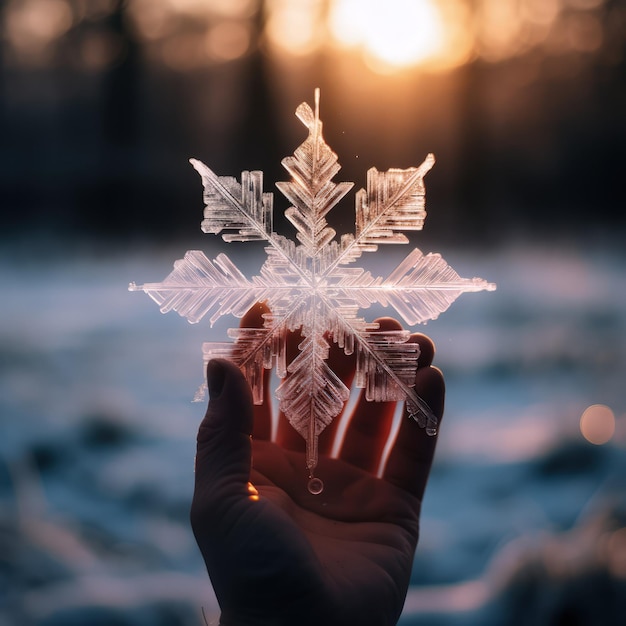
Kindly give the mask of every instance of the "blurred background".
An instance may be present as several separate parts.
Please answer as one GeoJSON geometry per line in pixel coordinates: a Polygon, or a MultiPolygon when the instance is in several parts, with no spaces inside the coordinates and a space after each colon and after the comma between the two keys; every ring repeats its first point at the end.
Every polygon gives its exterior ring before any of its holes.
{"type": "MultiPolygon", "coordinates": [[[[293,111],[320,86],[324,136],[344,167],[336,178],[365,186],[367,168],[415,167],[432,151],[438,162],[426,179],[428,217],[424,232],[411,234],[411,245],[440,253],[463,277],[480,276],[499,284],[496,293],[464,295],[443,317],[423,328],[435,341],[449,391],[438,456],[423,508],[422,535],[401,625],[622,625],[626,611],[626,255],[624,248],[626,193],[626,4],[611,0],[0,0],[0,368],[0,626],[217,624],[218,609],[188,525],[195,433],[204,408],[189,401],[202,377],[201,341],[225,338],[226,327],[191,326],[175,315],[161,316],[147,297],[127,292],[128,282],[160,282],[189,247],[201,249],[210,257],[223,250],[251,276],[261,265],[264,251],[256,244],[227,246],[199,229],[203,206],[200,182],[187,158],[200,158],[219,174],[239,177],[242,170],[263,169],[266,191],[287,177],[280,163],[306,136],[293,111]]],[[[354,230],[354,206],[348,199],[328,219],[340,234],[354,230]]],[[[382,275],[407,252],[387,249],[369,260],[382,275]]],[[[282,215],[287,202],[275,194],[276,231],[293,235],[282,215]]]]}

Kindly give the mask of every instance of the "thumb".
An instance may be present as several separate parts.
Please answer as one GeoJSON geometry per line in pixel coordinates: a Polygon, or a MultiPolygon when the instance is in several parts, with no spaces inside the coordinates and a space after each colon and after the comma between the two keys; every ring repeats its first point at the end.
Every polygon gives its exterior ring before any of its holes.
{"type": "Polygon", "coordinates": [[[245,492],[249,478],[251,459],[251,437],[253,418],[253,408],[251,391],[242,373],[236,365],[226,360],[216,359],[209,362],[207,368],[207,377],[210,399],[205,416],[200,426],[197,438],[196,471],[194,505],[198,504],[207,505],[230,495],[245,492]]]}

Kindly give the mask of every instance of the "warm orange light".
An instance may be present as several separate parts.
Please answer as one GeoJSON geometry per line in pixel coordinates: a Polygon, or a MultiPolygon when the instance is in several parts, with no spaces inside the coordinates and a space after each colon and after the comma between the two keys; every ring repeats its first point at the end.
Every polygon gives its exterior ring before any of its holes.
{"type": "Polygon", "coordinates": [[[572,16],[567,22],[567,36],[571,48],[577,51],[590,53],[599,49],[603,42],[603,35],[602,24],[596,15],[586,14],[572,16]]]}
{"type": "Polygon", "coordinates": [[[534,24],[547,25],[551,25],[558,16],[561,9],[559,0],[524,0],[518,8],[520,17],[534,24]]]}
{"type": "Polygon", "coordinates": [[[335,0],[330,16],[330,29],[337,42],[348,47],[359,46],[373,61],[397,68],[418,64],[442,51],[445,41],[445,32],[442,16],[438,6],[433,0],[387,0],[383,2],[376,0],[335,0]]]}
{"type": "Polygon", "coordinates": [[[485,0],[481,7],[481,19],[478,26],[479,51],[483,57],[491,61],[498,61],[508,57],[513,56],[519,52],[520,43],[519,38],[524,26],[524,22],[519,13],[519,7],[512,2],[499,0],[485,0]]]}
{"type": "Polygon", "coordinates": [[[175,26],[176,22],[172,18],[170,10],[161,2],[154,2],[150,0],[133,0],[128,5],[127,11],[134,27],[139,35],[144,39],[151,41],[161,39],[169,34],[175,26]]]}
{"type": "Polygon", "coordinates": [[[269,0],[267,4],[267,14],[266,35],[271,45],[297,56],[307,55],[316,50],[322,43],[320,3],[315,0],[269,0]]]}
{"type": "Polygon", "coordinates": [[[206,51],[210,58],[221,61],[226,61],[233,60],[242,56],[246,53],[250,45],[251,37],[250,29],[248,23],[243,21],[222,21],[217,24],[208,31],[205,44],[206,51]]]}
{"type": "Polygon", "coordinates": [[[580,420],[580,429],[583,436],[591,443],[598,445],[606,444],[612,438],[615,431],[615,417],[613,412],[608,406],[597,404],[588,407],[583,413],[580,420]]]}
{"type": "Polygon", "coordinates": [[[248,496],[250,500],[254,501],[258,501],[260,498],[258,490],[256,489],[252,483],[248,482],[247,487],[247,489],[250,495],[248,496]]]}
{"type": "Polygon", "coordinates": [[[230,61],[245,55],[249,50],[252,37],[252,24],[250,19],[256,10],[256,0],[128,0],[126,11],[137,34],[149,44],[156,44],[160,55],[165,64],[175,70],[186,71],[211,63],[230,61]],[[194,24],[193,28],[185,28],[185,18],[189,18],[189,22],[194,24]]]}
{"type": "Polygon", "coordinates": [[[5,36],[15,50],[26,55],[38,55],[49,45],[66,33],[72,25],[73,17],[71,8],[66,0],[25,0],[19,3],[14,0],[5,8],[5,36]]]}
{"type": "Polygon", "coordinates": [[[197,17],[209,16],[230,17],[238,17],[251,16],[254,12],[256,8],[256,4],[255,0],[151,0],[150,3],[162,5],[165,9],[176,14],[184,14],[197,17]]]}

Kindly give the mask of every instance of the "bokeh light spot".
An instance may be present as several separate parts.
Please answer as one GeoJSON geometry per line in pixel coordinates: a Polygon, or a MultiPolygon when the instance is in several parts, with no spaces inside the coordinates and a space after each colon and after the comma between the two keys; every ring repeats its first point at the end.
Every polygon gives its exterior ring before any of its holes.
{"type": "Polygon", "coordinates": [[[271,0],[267,5],[267,14],[266,34],[270,43],[274,46],[295,55],[306,55],[315,51],[322,44],[323,38],[321,31],[320,4],[314,0],[271,0]]]}
{"type": "Polygon", "coordinates": [[[560,11],[560,5],[559,0],[525,0],[521,6],[521,14],[532,23],[544,25],[550,25],[558,15],[560,11]]]}
{"type": "Polygon", "coordinates": [[[19,53],[27,56],[32,55],[37,56],[41,54],[46,47],[61,37],[72,27],[73,21],[72,9],[66,0],[26,0],[22,2],[12,2],[5,8],[5,36],[13,48],[19,53]]]}
{"type": "Polygon", "coordinates": [[[206,50],[210,58],[217,60],[224,61],[233,60],[242,56],[248,51],[251,38],[250,29],[247,23],[244,22],[224,21],[217,24],[208,31],[206,38],[206,50]]]}
{"type": "Polygon", "coordinates": [[[579,15],[571,16],[568,25],[568,37],[571,47],[575,50],[581,52],[594,52],[601,47],[603,40],[602,26],[596,16],[588,14],[581,14],[579,15]]]}
{"type": "Polygon", "coordinates": [[[127,8],[132,23],[140,38],[151,41],[161,39],[170,33],[175,23],[166,7],[161,3],[148,0],[134,0],[127,8]]]}
{"type": "Polygon", "coordinates": [[[612,438],[615,431],[615,417],[613,411],[605,405],[597,404],[588,407],[583,413],[580,420],[580,429],[584,438],[591,443],[597,445],[601,445],[607,443],[612,438]]]}

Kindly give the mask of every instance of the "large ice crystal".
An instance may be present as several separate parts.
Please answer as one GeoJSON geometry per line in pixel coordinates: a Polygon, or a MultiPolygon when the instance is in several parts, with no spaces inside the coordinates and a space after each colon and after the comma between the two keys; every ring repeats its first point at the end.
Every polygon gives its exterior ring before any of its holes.
{"type": "Polygon", "coordinates": [[[426,216],[424,177],[435,162],[431,153],[419,167],[381,172],[372,167],[367,173],[367,188],[356,192],[356,234],[344,234],[338,242],[325,216],[351,189],[354,183],[331,181],[340,169],[336,155],[324,141],[319,113],[319,90],[315,91],[315,110],[303,102],[295,113],[308,130],[308,138],[282,163],[292,179],[276,185],[292,205],[284,214],[295,228],[298,244],[273,231],[273,193],[263,192],[263,173],[243,171],[240,183],[233,177],[218,176],[200,161],[190,159],[203,180],[205,209],[202,231],[219,235],[227,242],[264,240],[267,257],[258,275],[248,279],[224,253],[211,260],[200,251],[188,251],[163,282],[129,286],[130,291],[143,290],[158,304],[163,313],[174,310],[193,324],[208,316],[211,325],[223,315],[243,316],[256,302],[265,302],[269,308],[262,327],[230,329],[228,334],[235,342],[203,343],[204,362],[219,356],[234,361],[248,377],[255,403],[263,403],[263,370],[274,367],[282,382],[276,391],[282,412],[306,442],[306,462],[311,478],[318,459],[318,436],[342,410],[350,392],[327,363],[331,340],[348,354],[356,353],[356,386],[364,388],[367,400],[406,400],[408,412],[430,434],[436,434],[437,420],[425,402],[412,390],[420,351],[416,344],[408,342],[409,330],[382,330],[357,314],[374,303],[392,307],[408,326],[436,318],[463,292],[495,289],[495,285],[478,278],[463,279],[437,254],[425,254],[414,248],[387,278],[377,277],[353,263],[365,252],[375,252],[380,244],[409,243],[402,231],[421,230],[426,216]],[[287,363],[287,333],[300,329],[302,337],[298,355],[287,363]]]}

